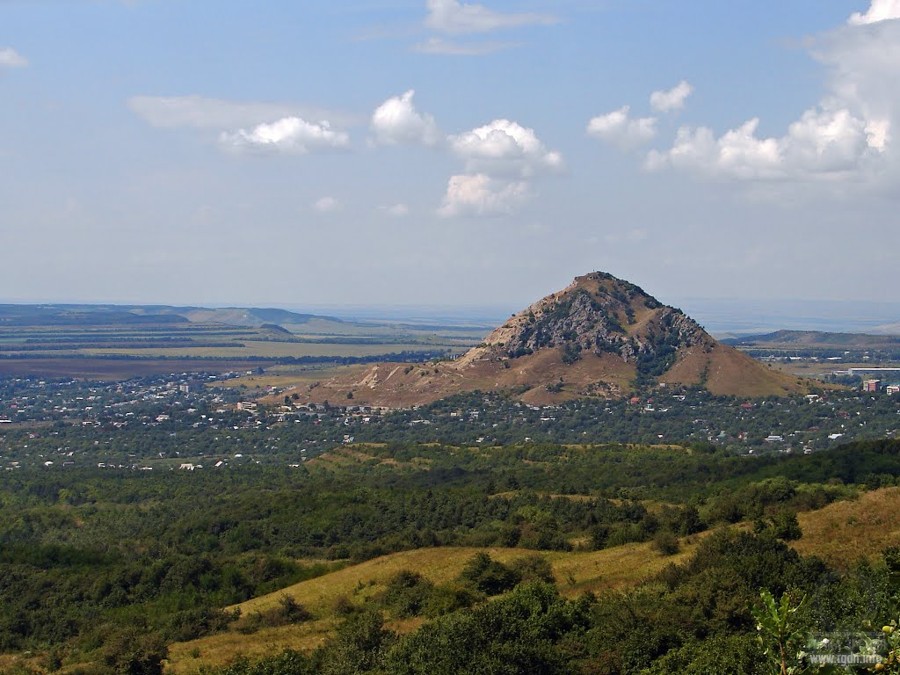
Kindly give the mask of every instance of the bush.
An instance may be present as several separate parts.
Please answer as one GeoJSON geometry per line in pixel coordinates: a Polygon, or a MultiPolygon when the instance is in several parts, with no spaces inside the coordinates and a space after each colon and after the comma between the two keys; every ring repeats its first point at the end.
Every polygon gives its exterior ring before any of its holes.
{"type": "Polygon", "coordinates": [[[496,595],[513,588],[519,583],[520,579],[519,575],[507,566],[493,560],[487,553],[481,552],[475,555],[466,565],[460,575],[460,580],[488,596],[496,595]]]}
{"type": "Polygon", "coordinates": [[[382,604],[399,618],[406,618],[421,615],[434,590],[434,585],[417,572],[402,570],[393,576],[388,582],[387,587],[381,597],[382,604]]]}
{"type": "Polygon", "coordinates": [[[781,511],[774,516],[772,520],[772,530],[775,537],[788,541],[799,539],[802,535],[802,531],[799,525],[796,514],[790,511],[781,511]]]}
{"type": "Polygon", "coordinates": [[[435,587],[428,599],[424,612],[426,616],[433,618],[471,607],[485,598],[484,594],[477,591],[469,586],[457,583],[452,583],[435,587]]]}
{"type": "Polygon", "coordinates": [[[679,552],[680,548],[678,539],[670,531],[660,530],[655,536],[653,542],[654,548],[661,554],[666,556],[673,555],[679,552]]]}
{"type": "Polygon", "coordinates": [[[555,578],[550,563],[545,557],[536,554],[526,556],[513,560],[510,566],[511,570],[519,576],[520,582],[540,581],[550,583],[555,583],[555,578]]]}
{"type": "Polygon", "coordinates": [[[245,634],[251,634],[265,627],[274,627],[299,623],[312,619],[312,614],[300,604],[291,596],[284,594],[279,598],[277,606],[262,612],[254,612],[238,622],[237,627],[238,632],[245,634]]]}

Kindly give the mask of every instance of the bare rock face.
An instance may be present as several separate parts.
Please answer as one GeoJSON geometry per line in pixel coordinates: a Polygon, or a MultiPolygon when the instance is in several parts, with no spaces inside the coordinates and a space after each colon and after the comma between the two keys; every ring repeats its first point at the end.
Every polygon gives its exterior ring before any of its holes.
{"type": "Polygon", "coordinates": [[[477,357],[517,359],[548,348],[562,348],[565,362],[573,363],[589,352],[597,356],[613,354],[636,366],[639,372],[651,376],[659,376],[673,364],[679,350],[694,347],[709,350],[716,343],[698,324],[679,310],[664,305],[635,285],[601,272],[596,272],[578,278],[563,291],[546,297],[515,316],[485,339],[485,347],[478,348],[477,357]]]}

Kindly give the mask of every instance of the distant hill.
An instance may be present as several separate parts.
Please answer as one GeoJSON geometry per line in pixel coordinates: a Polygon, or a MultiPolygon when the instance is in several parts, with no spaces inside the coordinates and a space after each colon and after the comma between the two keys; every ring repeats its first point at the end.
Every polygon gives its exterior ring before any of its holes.
{"type": "Polygon", "coordinates": [[[676,385],[702,386],[714,394],[744,396],[780,395],[808,391],[811,384],[767,367],[736,350],[716,341],[702,327],[679,310],[664,305],[635,285],[600,271],[576,278],[566,289],[545,297],[519,313],[491,333],[484,342],[455,361],[429,364],[381,364],[298,389],[300,400],[360,403],[395,407],[423,404],[465,391],[505,391],[529,403],[546,404],[584,396],[621,397],[637,387],[653,388],[676,385]]]}
{"type": "Polygon", "coordinates": [[[104,325],[144,325],[154,323],[188,323],[190,319],[173,313],[167,314],[135,312],[133,307],[101,305],[7,305],[0,305],[0,326],[81,326],[104,325]]]}
{"type": "Polygon", "coordinates": [[[343,324],[341,319],[310,314],[302,314],[274,308],[220,308],[182,307],[162,305],[126,305],[54,304],[24,305],[6,304],[0,306],[0,326],[78,326],[101,325],[136,325],[190,323],[216,323],[232,326],[259,327],[267,326],[301,325],[316,321],[343,324]]]}
{"type": "Polygon", "coordinates": [[[857,333],[848,333],[813,331],[780,330],[775,332],[758,335],[745,336],[723,340],[725,344],[738,346],[783,347],[796,348],[800,347],[870,349],[877,349],[896,348],[900,347],[900,335],[876,335],[857,333]]]}

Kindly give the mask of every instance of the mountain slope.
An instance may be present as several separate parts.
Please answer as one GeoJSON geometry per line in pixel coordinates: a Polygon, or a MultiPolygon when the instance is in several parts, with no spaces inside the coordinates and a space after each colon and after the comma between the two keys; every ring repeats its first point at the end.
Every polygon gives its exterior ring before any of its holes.
{"type": "Polygon", "coordinates": [[[664,305],[635,285],[600,271],[576,278],[566,289],[541,299],[513,317],[486,337],[485,341],[455,361],[425,364],[385,364],[349,371],[298,390],[299,401],[353,403],[394,407],[424,404],[457,393],[469,391],[506,391],[529,403],[546,404],[584,396],[620,397],[638,388],[680,385],[703,386],[715,394],[743,396],[780,395],[808,391],[808,383],[772,370],[732,348],[716,342],[700,325],[677,309],[664,305]]]}

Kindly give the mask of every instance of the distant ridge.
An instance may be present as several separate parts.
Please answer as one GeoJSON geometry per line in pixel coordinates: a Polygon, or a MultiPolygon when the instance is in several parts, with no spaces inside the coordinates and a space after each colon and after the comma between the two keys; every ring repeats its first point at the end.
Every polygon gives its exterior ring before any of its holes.
{"type": "Polygon", "coordinates": [[[600,271],[577,277],[567,288],[547,296],[512,317],[456,361],[424,364],[378,364],[359,373],[342,376],[296,391],[301,401],[341,401],[394,407],[424,404],[463,391],[503,391],[529,403],[545,404],[585,396],[620,397],[634,391],[684,385],[703,387],[715,394],[748,397],[807,392],[814,383],[778,372],[715,340],[699,324],[676,308],[666,306],[633,284],[600,271]]]}
{"type": "Polygon", "coordinates": [[[812,331],[780,330],[774,332],[757,335],[749,335],[723,340],[724,343],[732,345],[765,345],[770,347],[785,346],[795,347],[846,348],[900,348],[900,335],[889,335],[877,334],[812,331]]]}
{"type": "Polygon", "coordinates": [[[339,323],[344,321],[332,317],[298,313],[276,308],[240,308],[236,307],[222,308],[184,307],[161,305],[57,304],[1,304],[0,309],[0,326],[52,326],[75,325],[145,325],[155,323],[217,323],[234,326],[261,327],[266,324],[285,325],[301,325],[317,320],[339,323]]]}

